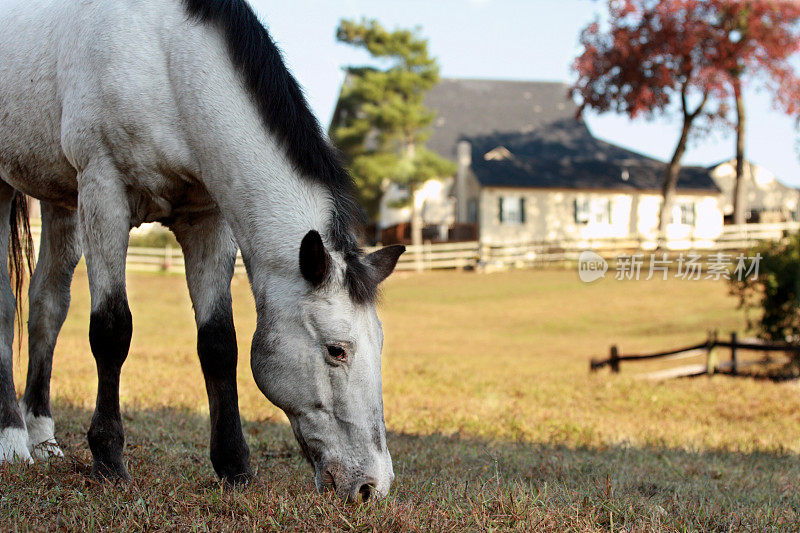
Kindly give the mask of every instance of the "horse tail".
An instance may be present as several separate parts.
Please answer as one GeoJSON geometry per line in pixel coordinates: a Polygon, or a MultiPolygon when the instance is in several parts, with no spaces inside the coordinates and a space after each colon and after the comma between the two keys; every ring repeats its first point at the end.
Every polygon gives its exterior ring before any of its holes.
{"type": "Polygon", "coordinates": [[[27,273],[33,273],[34,253],[34,246],[30,226],[27,196],[20,192],[16,192],[12,201],[10,216],[10,231],[8,257],[9,274],[16,299],[16,315],[18,339],[18,347],[21,349],[23,329],[23,291],[27,268],[27,273]]]}

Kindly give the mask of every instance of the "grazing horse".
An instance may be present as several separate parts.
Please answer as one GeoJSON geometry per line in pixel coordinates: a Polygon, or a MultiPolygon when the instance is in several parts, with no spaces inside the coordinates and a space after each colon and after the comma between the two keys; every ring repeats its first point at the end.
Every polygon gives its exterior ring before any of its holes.
{"type": "Polygon", "coordinates": [[[354,235],[357,214],[351,195],[351,179],[336,157],[275,45],[245,0],[5,0],[0,9],[0,248],[13,250],[10,272],[0,260],[0,275],[9,280],[22,266],[19,229],[25,229],[25,194],[41,200],[43,225],[39,259],[30,283],[29,364],[25,394],[17,404],[12,372],[15,298],[10,281],[0,284],[0,462],[59,455],[48,398],[53,350],[69,304],[70,281],[79,258],[85,254],[91,295],[90,342],[98,373],[96,408],[87,434],[95,478],[129,480],[123,460],[124,434],[119,405],[119,378],[131,341],[132,321],[126,294],[125,264],[130,228],[156,220],[173,230],[185,254],[187,281],[197,323],[197,348],[209,399],[211,424],[210,455],[216,473],[229,483],[247,482],[252,475],[239,415],[236,377],[237,353],[230,290],[237,250],[241,249],[258,312],[251,357],[254,380],[267,398],[286,413],[303,454],[313,466],[317,490],[332,489],[345,500],[384,496],[394,479],[383,417],[381,374],[382,326],[374,308],[378,284],[391,273],[404,249],[392,246],[364,256],[354,235]]]}

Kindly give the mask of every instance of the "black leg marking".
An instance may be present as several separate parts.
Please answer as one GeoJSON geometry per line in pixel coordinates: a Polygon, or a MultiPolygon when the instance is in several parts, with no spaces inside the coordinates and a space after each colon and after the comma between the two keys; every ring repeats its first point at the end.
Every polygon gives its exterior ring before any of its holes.
{"type": "Polygon", "coordinates": [[[13,344],[15,300],[9,284],[8,288],[3,288],[0,297],[0,341],[2,345],[0,349],[0,431],[7,428],[24,428],[25,426],[17,401],[16,392],[13,379],[13,344]]]}
{"type": "Polygon", "coordinates": [[[211,425],[210,448],[211,461],[217,474],[229,484],[247,483],[253,476],[249,463],[249,452],[242,429],[238,405],[236,374],[238,352],[233,321],[230,289],[238,248],[229,227],[219,213],[213,212],[194,217],[175,220],[170,226],[181,245],[185,256],[187,282],[194,307],[198,333],[198,353],[204,375],[209,401],[211,425]]]}
{"type": "Polygon", "coordinates": [[[119,386],[121,369],[129,350],[132,333],[132,318],[124,290],[119,290],[117,296],[108,299],[91,314],[90,325],[90,342],[93,354],[96,360],[98,376],[98,388],[96,408],[88,434],[88,439],[94,460],[92,476],[99,478],[129,480],[130,478],[122,461],[122,455],[124,444],[124,434],[119,405],[119,386]]]}
{"type": "Polygon", "coordinates": [[[238,352],[230,300],[219,304],[209,320],[198,328],[198,352],[206,384],[210,407],[211,429],[210,453],[212,463],[217,474],[228,483],[235,485],[249,482],[253,476],[249,463],[249,450],[244,438],[239,414],[236,375],[238,352]]]}
{"type": "MultiPolygon", "coordinates": [[[[0,346],[0,431],[7,428],[24,428],[25,426],[17,401],[16,392],[13,379],[13,341],[14,329],[15,299],[9,284],[0,294],[0,342],[3,346],[0,346]]],[[[5,270],[0,267],[0,273],[5,270]]]]}
{"type": "Polygon", "coordinates": [[[8,268],[8,255],[10,231],[10,221],[13,216],[12,203],[16,193],[13,189],[4,182],[0,180],[0,432],[8,428],[21,429],[25,427],[24,419],[17,402],[13,373],[13,358],[14,326],[16,303],[15,295],[12,289],[8,268]]]}
{"type": "Polygon", "coordinates": [[[0,431],[7,428],[19,428],[21,429],[25,427],[17,401],[15,388],[13,382],[13,376],[11,367],[0,360],[0,431]]]}

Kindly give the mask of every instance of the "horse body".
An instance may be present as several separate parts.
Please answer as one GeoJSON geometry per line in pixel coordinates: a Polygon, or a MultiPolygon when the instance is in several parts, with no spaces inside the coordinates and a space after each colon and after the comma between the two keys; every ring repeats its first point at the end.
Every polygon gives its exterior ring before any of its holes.
{"type": "Polygon", "coordinates": [[[287,413],[304,453],[314,467],[318,488],[331,484],[345,499],[387,492],[393,476],[383,423],[380,377],[381,328],[371,297],[375,286],[391,272],[402,249],[387,249],[366,257],[359,255],[352,232],[347,180],[267,34],[244,1],[185,0],[15,0],[0,9],[0,247],[6,249],[13,200],[18,191],[42,200],[43,230],[40,257],[30,286],[30,360],[25,395],[18,409],[11,375],[14,299],[10,286],[0,291],[0,461],[58,453],[49,406],[49,378],[54,344],[68,308],[70,278],[82,251],[86,255],[92,302],[90,341],[98,368],[98,401],[89,434],[96,476],[125,479],[128,475],[122,461],[123,435],[118,396],[119,374],[130,344],[132,322],[125,294],[125,257],[130,227],[157,220],[172,228],[185,252],[188,282],[198,326],[198,351],[208,390],[212,421],[211,456],[216,472],[231,483],[250,478],[247,446],[242,435],[236,392],[236,345],[229,286],[238,247],[242,251],[257,306],[258,320],[251,359],[255,380],[267,397],[287,413]]]}

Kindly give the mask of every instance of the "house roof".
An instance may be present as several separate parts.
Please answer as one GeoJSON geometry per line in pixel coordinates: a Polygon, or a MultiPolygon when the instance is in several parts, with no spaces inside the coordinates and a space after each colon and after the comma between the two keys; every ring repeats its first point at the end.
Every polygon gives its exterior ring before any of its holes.
{"type": "Polygon", "coordinates": [[[576,116],[577,108],[567,97],[568,86],[559,82],[544,82],[456,79],[445,78],[427,94],[425,101],[426,106],[438,112],[432,128],[432,134],[426,146],[445,157],[454,159],[457,142],[465,138],[512,132],[528,132],[554,122],[576,116]]]}
{"type": "MultiPolygon", "coordinates": [[[[525,134],[499,134],[467,139],[472,143],[472,169],[482,186],[534,188],[597,189],[652,191],[661,189],[665,167],[663,162],[594,138],[584,123],[572,118],[551,124],[547,127],[525,134]]],[[[678,190],[719,193],[719,189],[711,176],[711,169],[699,167],[682,167],[677,186],[678,190]]]]}
{"type": "MultiPolygon", "coordinates": [[[[445,79],[426,96],[426,105],[438,112],[427,147],[453,160],[458,142],[464,140],[472,142],[472,169],[482,186],[586,189],[660,190],[665,164],[660,161],[597,139],[591,133],[583,120],[576,118],[577,107],[568,97],[568,87],[564,83],[455,79],[445,79]]],[[[684,167],[679,175],[678,190],[720,192],[708,169],[697,167],[684,167]]]]}
{"type": "MultiPolygon", "coordinates": [[[[512,81],[445,78],[426,95],[425,104],[437,112],[427,146],[442,156],[455,161],[458,142],[465,140],[473,144],[472,167],[480,183],[484,186],[586,189],[660,190],[666,163],[594,138],[583,120],[576,119],[577,107],[568,97],[568,85],[558,82],[512,81]],[[511,156],[502,151],[494,152],[487,161],[486,154],[500,147],[505,148],[511,156]]],[[[684,166],[679,177],[678,190],[720,193],[711,175],[711,169],[684,166]]],[[[340,120],[341,109],[337,106],[331,125],[340,120]]]]}

